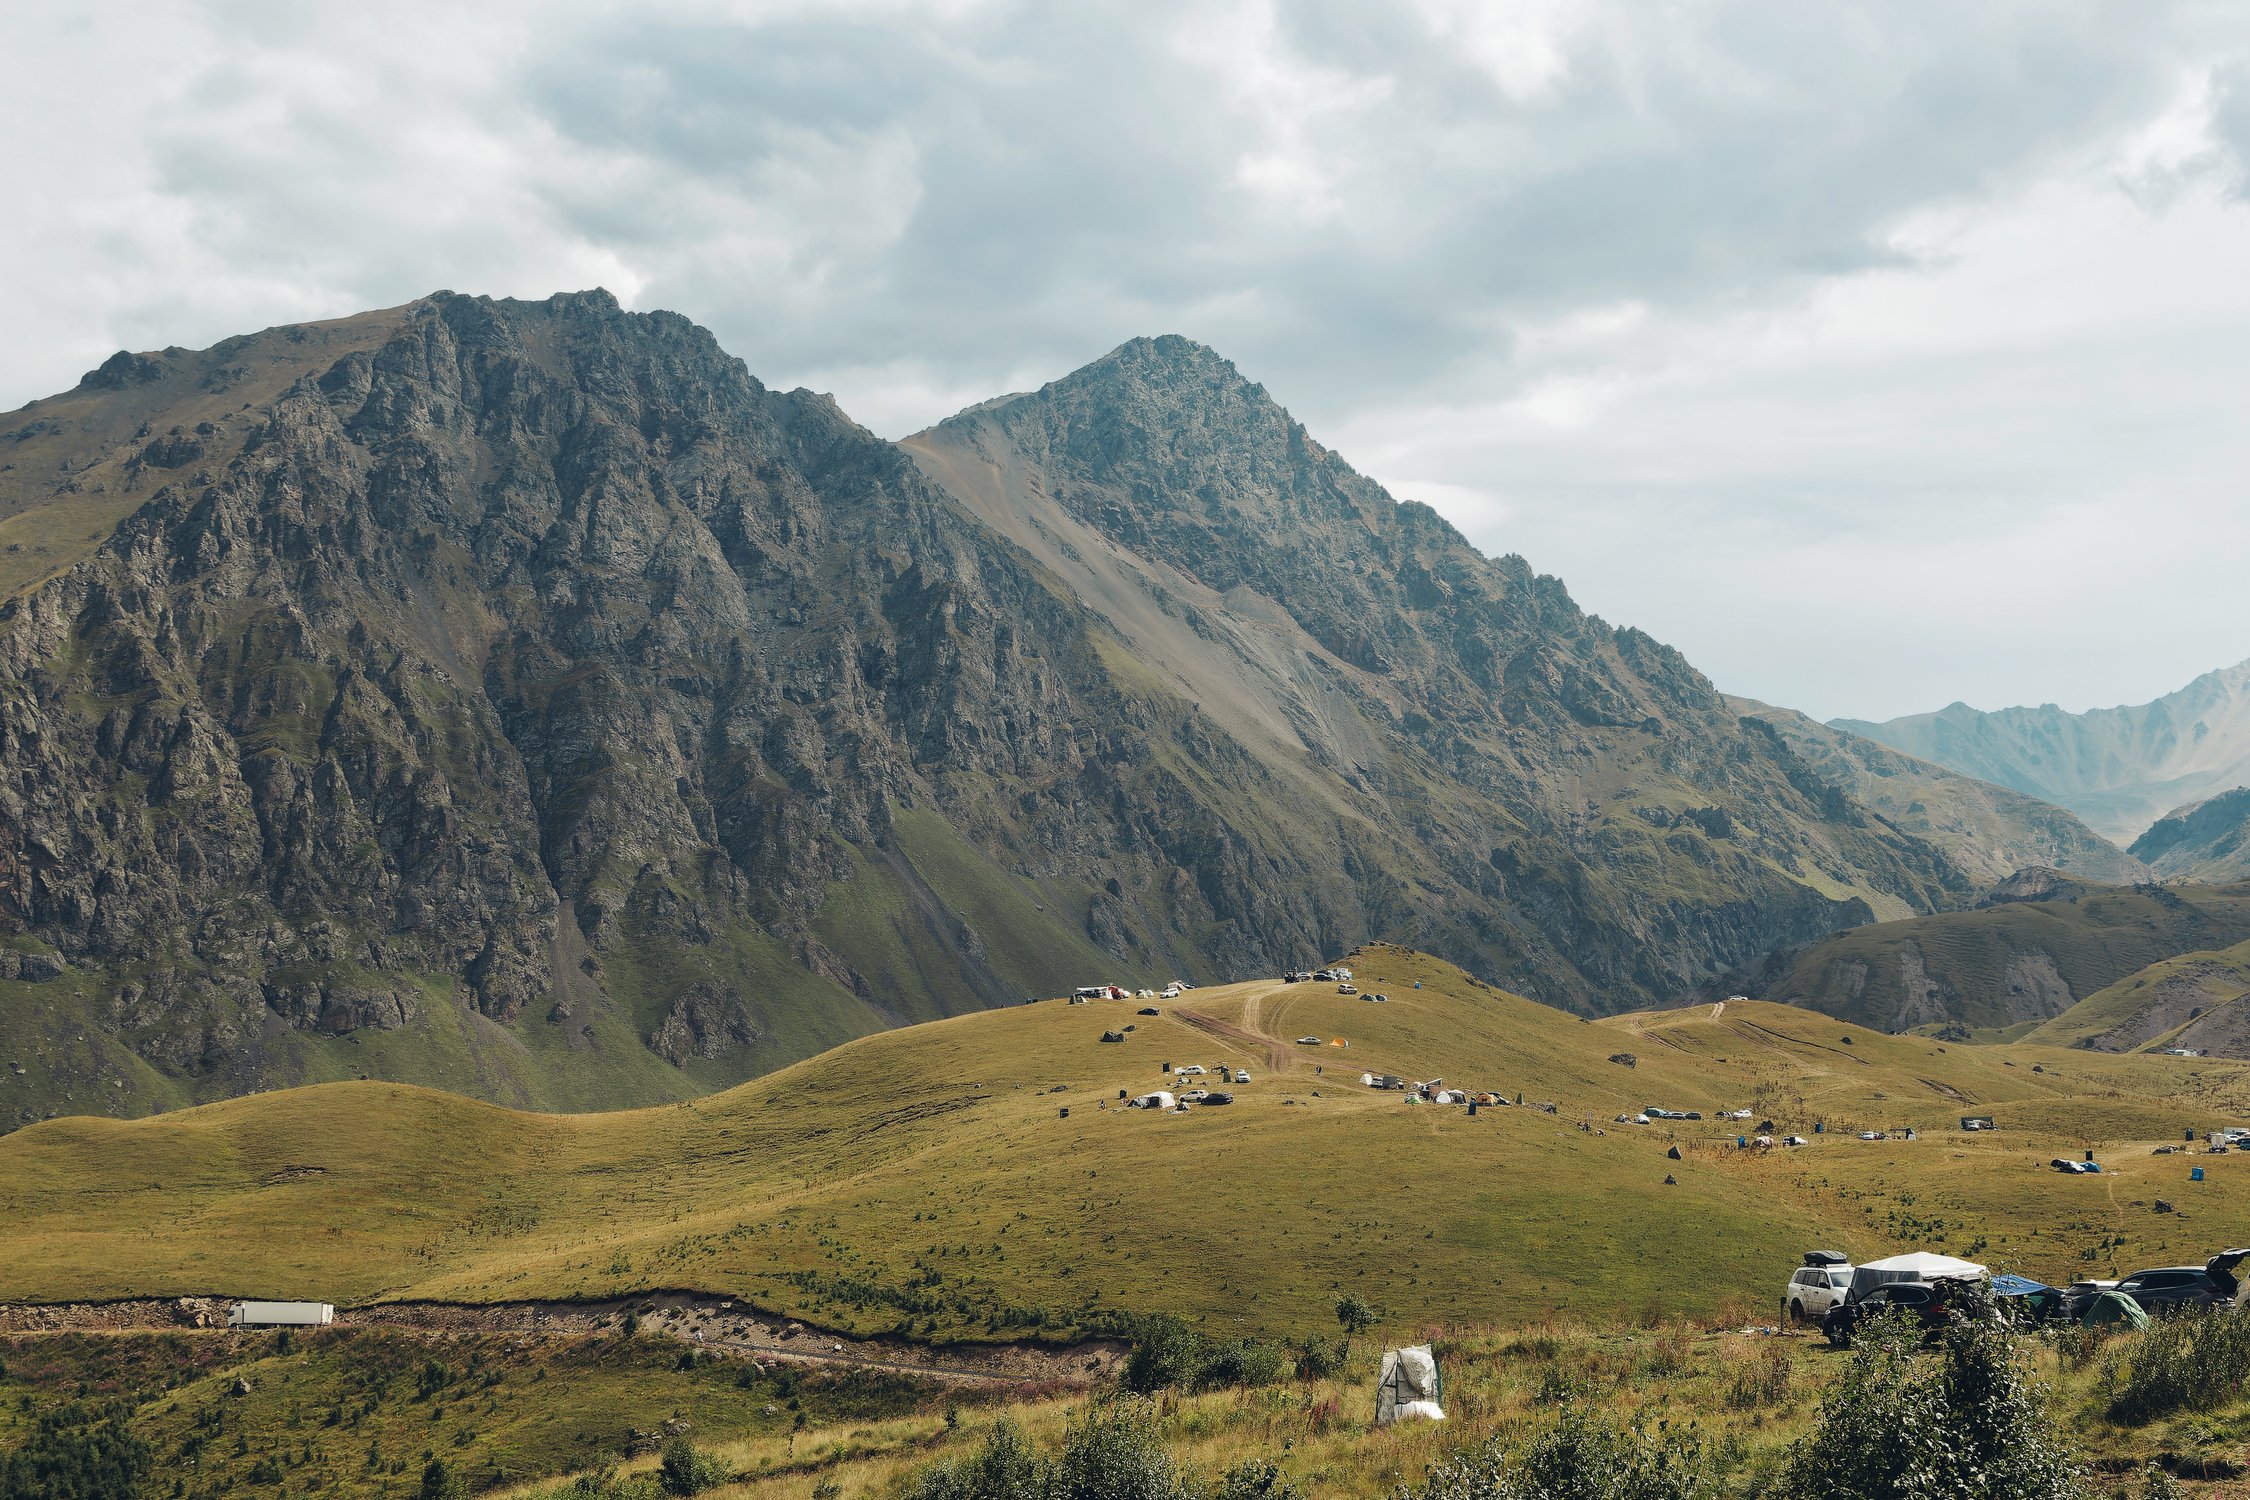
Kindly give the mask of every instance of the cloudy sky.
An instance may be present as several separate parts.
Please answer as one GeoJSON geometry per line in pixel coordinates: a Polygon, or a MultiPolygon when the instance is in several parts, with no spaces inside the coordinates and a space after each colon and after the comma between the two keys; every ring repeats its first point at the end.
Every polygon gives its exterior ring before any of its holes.
{"type": "Polygon", "coordinates": [[[1362,469],[1447,513],[1487,550],[1520,552],[1600,613],[1677,643],[1723,687],[1829,715],[1883,717],[1946,703],[2137,703],[2250,653],[2250,174],[2250,9],[2231,3],[1405,0],[1400,3],[750,3],[307,6],[293,0],[0,8],[1,409],[68,386],[103,356],[400,302],[437,288],[531,296],[594,284],[701,320],[768,382],[831,390],[868,426],[897,436],[993,392],[1038,385],[1137,333],[1181,332],[1218,347],[1362,469]]]}

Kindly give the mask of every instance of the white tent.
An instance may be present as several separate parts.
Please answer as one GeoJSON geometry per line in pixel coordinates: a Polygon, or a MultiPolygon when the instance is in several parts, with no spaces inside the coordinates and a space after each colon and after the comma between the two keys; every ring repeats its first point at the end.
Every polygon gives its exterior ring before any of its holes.
{"type": "Polygon", "coordinates": [[[1876,1286],[1894,1282],[1928,1281],[1945,1278],[1973,1278],[1988,1275],[1990,1270],[1984,1265],[1948,1256],[1923,1252],[1913,1252],[1858,1265],[1854,1268],[1848,1298],[1857,1299],[1876,1286]]]}
{"type": "Polygon", "coordinates": [[[1440,1404],[1442,1384],[1432,1349],[1425,1345],[1390,1350],[1384,1354],[1379,1381],[1375,1426],[1382,1427],[1407,1418],[1445,1420],[1440,1404]]]}
{"type": "Polygon", "coordinates": [[[1166,1110],[1175,1107],[1176,1101],[1175,1096],[1167,1091],[1156,1091],[1131,1100],[1129,1107],[1166,1110]]]}

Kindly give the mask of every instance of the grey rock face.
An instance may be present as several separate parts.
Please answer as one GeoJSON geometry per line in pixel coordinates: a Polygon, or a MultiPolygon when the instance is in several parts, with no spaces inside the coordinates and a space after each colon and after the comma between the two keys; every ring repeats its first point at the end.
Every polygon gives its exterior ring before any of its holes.
{"type": "Polygon", "coordinates": [[[357,345],[337,356],[310,333],[112,360],[48,413],[118,437],[104,472],[134,503],[94,555],[0,603],[0,933],[31,933],[60,957],[14,956],[13,983],[52,961],[51,1000],[197,1097],[366,1065],[355,1039],[386,1032],[385,1068],[510,1099],[578,1105],[670,1096],[762,1071],[875,1027],[1056,990],[1112,963],[1154,979],[1270,972],[1376,935],[1422,944],[1549,1000],[1594,1012],[1650,1002],[1765,950],[1868,917],[1872,903],[1927,910],[1967,891],[1945,858],[1816,781],[1774,735],[1747,730],[1676,652],[1588,617],[1518,559],[1485,560],[1427,508],[1392,503],[1206,349],[1142,340],[1053,387],[944,428],[910,458],[809,392],[773,393],[688,321],[587,293],[527,304],[444,295],[353,323],[357,345]],[[926,469],[942,447],[999,454],[1042,485],[1012,522],[926,469]],[[1136,597],[1102,603],[1034,543],[1067,532],[1130,567],[1136,597]],[[273,401],[197,421],[148,404],[271,385],[271,364],[304,361],[273,401]]]}

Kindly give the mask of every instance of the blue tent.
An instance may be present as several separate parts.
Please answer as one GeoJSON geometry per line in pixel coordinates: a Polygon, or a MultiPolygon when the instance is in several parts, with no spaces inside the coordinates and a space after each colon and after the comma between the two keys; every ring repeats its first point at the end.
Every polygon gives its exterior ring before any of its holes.
{"type": "Polygon", "coordinates": [[[2018,1322],[2043,1322],[2060,1315],[2064,1299],[2062,1293],[2049,1285],[2018,1275],[2005,1274],[1992,1276],[1991,1287],[2018,1322]]]}

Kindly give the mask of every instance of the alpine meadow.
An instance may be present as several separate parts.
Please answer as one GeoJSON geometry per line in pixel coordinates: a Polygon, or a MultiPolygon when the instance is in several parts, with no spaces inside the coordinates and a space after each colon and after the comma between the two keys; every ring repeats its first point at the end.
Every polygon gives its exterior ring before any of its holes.
{"type": "Polygon", "coordinates": [[[1516,5],[804,5],[384,2],[346,11],[168,5],[0,15],[2,155],[0,425],[0,1500],[2231,1500],[2250,1487],[2250,627],[2243,604],[2250,27],[2211,8],[1516,5]]]}

